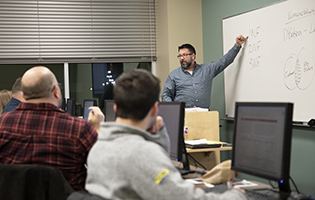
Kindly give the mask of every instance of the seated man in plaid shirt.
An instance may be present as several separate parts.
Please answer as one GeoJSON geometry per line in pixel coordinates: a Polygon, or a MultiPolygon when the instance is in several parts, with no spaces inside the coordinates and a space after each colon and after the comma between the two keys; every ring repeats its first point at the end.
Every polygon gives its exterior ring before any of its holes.
{"type": "Polygon", "coordinates": [[[88,153],[92,146],[96,142],[101,120],[104,121],[104,115],[98,107],[89,107],[94,112],[90,112],[88,121],[79,118],[73,117],[58,107],[62,101],[62,95],[55,76],[47,67],[37,66],[26,71],[21,80],[22,88],[26,102],[21,102],[16,109],[10,112],[0,115],[0,163],[13,164],[34,164],[50,166],[59,168],[72,187],[76,190],[83,190],[86,177],[86,170],[85,165],[88,153]]]}

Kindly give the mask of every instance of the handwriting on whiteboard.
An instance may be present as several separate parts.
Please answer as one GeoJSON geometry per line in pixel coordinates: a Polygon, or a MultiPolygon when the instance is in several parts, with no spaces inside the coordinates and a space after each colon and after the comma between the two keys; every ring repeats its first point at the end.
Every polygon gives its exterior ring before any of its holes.
{"type": "Polygon", "coordinates": [[[286,61],[284,69],[284,79],[285,85],[289,90],[293,90],[296,88],[303,90],[307,89],[311,84],[313,81],[315,73],[314,62],[314,57],[312,53],[309,49],[303,48],[302,48],[298,54],[299,55],[293,54],[291,54],[289,58],[286,61]]]}
{"type": "MultiPolygon", "coordinates": [[[[303,90],[307,89],[313,81],[315,74],[314,61],[314,57],[312,51],[306,48],[302,48],[297,54],[291,54],[285,63],[284,72],[284,79],[285,85],[289,90],[293,90],[296,88],[303,90]]],[[[285,42],[289,40],[296,39],[305,35],[310,35],[315,32],[315,28],[312,21],[308,24],[309,23],[302,23],[300,21],[315,15],[315,8],[304,8],[297,11],[289,11],[287,15],[288,16],[286,26],[283,30],[283,41],[285,42]]]]}
{"type": "Polygon", "coordinates": [[[247,47],[249,55],[250,55],[249,64],[252,70],[253,69],[259,67],[260,63],[261,57],[259,53],[261,46],[261,42],[260,33],[261,27],[259,26],[256,27],[249,30],[249,32],[248,47],[247,47]]]}

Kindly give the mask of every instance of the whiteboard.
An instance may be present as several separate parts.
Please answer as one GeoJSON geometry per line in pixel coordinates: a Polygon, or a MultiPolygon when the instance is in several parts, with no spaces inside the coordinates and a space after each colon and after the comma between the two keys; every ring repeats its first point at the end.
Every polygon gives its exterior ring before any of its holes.
{"type": "Polygon", "coordinates": [[[225,53],[230,49],[235,42],[235,38],[239,35],[249,36],[235,60],[224,72],[225,96],[226,115],[229,117],[234,117],[235,102],[239,101],[268,102],[290,102],[294,103],[294,121],[302,121],[306,122],[315,117],[315,70],[314,66],[315,58],[315,0],[288,0],[238,15],[223,19],[223,48],[225,53]]]}

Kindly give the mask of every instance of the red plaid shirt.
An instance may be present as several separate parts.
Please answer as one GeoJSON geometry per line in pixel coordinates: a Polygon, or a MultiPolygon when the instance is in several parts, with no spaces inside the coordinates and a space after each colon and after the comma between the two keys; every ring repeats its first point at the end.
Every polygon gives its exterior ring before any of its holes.
{"type": "Polygon", "coordinates": [[[62,172],[72,187],[76,190],[83,190],[86,177],[86,170],[85,165],[88,153],[92,146],[97,141],[97,132],[88,122],[83,119],[73,117],[64,111],[49,103],[40,103],[36,104],[30,103],[21,103],[16,109],[10,112],[0,115],[0,163],[15,164],[37,164],[58,167],[62,172]]]}

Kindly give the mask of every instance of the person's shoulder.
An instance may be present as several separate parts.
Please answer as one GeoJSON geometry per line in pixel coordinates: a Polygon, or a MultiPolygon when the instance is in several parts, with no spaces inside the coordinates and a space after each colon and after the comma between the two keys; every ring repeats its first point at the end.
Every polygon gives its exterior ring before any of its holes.
{"type": "Polygon", "coordinates": [[[0,119],[3,120],[7,118],[7,117],[11,115],[8,114],[13,111],[7,111],[3,110],[3,111],[0,115],[0,119]]]}
{"type": "Polygon", "coordinates": [[[214,64],[214,62],[210,62],[208,63],[196,64],[195,69],[199,71],[201,70],[202,71],[206,70],[210,70],[211,68],[214,64]]]}
{"type": "Polygon", "coordinates": [[[15,118],[17,116],[19,117],[23,114],[17,110],[16,109],[16,108],[9,109],[11,108],[9,107],[7,107],[3,110],[2,115],[0,112],[0,116],[2,119],[6,119],[11,120],[15,118]]]}
{"type": "Polygon", "coordinates": [[[160,165],[163,164],[163,166],[170,166],[171,162],[167,153],[160,145],[152,141],[149,141],[144,139],[138,139],[137,142],[131,141],[129,143],[128,151],[124,151],[127,152],[122,156],[124,161],[122,161],[126,164],[134,162],[134,159],[137,158],[138,160],[136,165],[138,165],[137,169],[135,169],[136,171],[141,170],[148,171],[146,163],[150,163],[151,169],[153,164],[155,168],[159,168],[160,165]]]}
{"type": "Polygon", "coordinates": [[[21,101],[20,100],[13,97],[12,97],[10,101],[11,102],[17,103],[21,103],[21,101]]]}
{"type": "Polygon", "coordinates": [[[182,67],[179,67],[173,70],[169,73],[169,77],[178,77],[182,75],[184,73],[182,67]]]}
{"type": "Polygon", "coordinates": [[[58,115],[57,114],[58,119],[63,121],[74,126],[76,126],[76,129],[91,129],[92,125],[86,120],[82,118],[70,115],[70,114],[62,110],[61,109],[58,115]]]}
{"type": "Polygon", "coordinates": [[[137,142],[133,144],[132,152],[138,155],[141,155],[141,157],[145,157],[149,160],[151,159],[155,160],[157,156],[158,157],[161,157],[166,156],[165,152],[161,146],[155,142],[147,140],[146,141],[143,137],[142,139],[137,140],[137,142]]]}
{"type": "Polygon", "coordinates": [[[170,73],[170,74],[174,74],[177,73],[182,72],[182,67],[180,67],[173,69],[170,73]]]}

